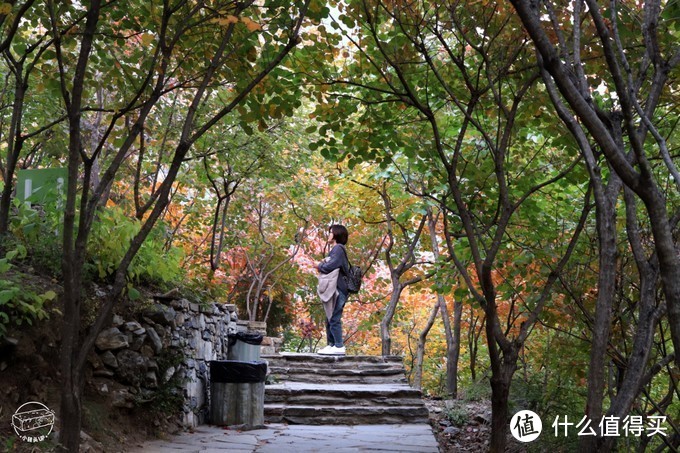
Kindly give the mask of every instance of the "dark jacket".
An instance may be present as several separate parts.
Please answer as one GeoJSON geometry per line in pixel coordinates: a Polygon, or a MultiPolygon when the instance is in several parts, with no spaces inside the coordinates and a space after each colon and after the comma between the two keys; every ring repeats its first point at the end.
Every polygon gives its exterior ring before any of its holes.
{"type": "Polygon", "coordinates": [[[324,274],[328,274],[334,270],[340,268],[340,274],[338,278],[337,290],[347,297],[348,293],[346,277],[349,271],[349,266],[344,246],[340,244],[336,244],[331,250],[329,254],[329,261],[319,263],[318,268],[319,271],[324,274]]]}

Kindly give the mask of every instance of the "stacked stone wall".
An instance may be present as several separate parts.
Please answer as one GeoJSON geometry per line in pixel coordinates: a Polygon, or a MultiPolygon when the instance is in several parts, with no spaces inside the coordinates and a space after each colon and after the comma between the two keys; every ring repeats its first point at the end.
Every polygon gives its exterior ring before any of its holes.
{"type": "Polygon", "coordinates": [[[158,302],[128,320],[116,314],[111,325],[97,337],[95,351],[90,355],[91,373],[91,382],[99,393],[110,397],[114,406],[131,408],[160,397],[164,398],[175,397],[183,399],[183,406],[179,422],[186,427],[193,427],[206,422],[209,406],[209,361],[226,359],[228,351],[228,335],[248,329],[238,319],[235,305],[215,303],[200,305],[182,299],[162,303],[158,302]]]}

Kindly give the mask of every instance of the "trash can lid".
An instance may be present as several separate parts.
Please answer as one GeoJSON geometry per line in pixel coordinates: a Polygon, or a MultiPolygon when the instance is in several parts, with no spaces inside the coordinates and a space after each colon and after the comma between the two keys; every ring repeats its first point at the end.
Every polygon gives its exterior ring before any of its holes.
{"type": "Polygon", "coordinates": [[[265,382],[267,367],[267,362],[263,361],[251,361],[251,362],[231,360],[222,360],[218,361],[210,361],[210,383],[254,383],[265,382]]]}
{"type": "Polygon", "coordinates": [[[255,345],[259,345],[262,343],[264,336],[262,333],[256,332],[239,332],[228,335],[229,343],[230,346],[234,345],[236,342],[238,340],[248,344],[255,345]]]}

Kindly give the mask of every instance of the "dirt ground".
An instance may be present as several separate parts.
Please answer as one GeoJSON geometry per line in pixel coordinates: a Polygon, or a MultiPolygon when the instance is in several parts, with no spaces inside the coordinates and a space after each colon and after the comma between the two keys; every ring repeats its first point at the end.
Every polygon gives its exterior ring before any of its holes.
{"type": "Polygon", "coordinates": [[[490,406],[480,402],[453,402],[448,400],[427,399],[426,404],[430,413],[430,421],[442,453],[457,452],[479,452],[488,450],[490,434],[490,406]],[[451,411],[455,412],[454,417],[446,417],[451,411]]]}
{"type": "MultiPolygon", "coordinates": [[[[112,407],[109,400],[92,392],[87,392],[84,405],[83,424],[81,434],[81,453],[121,453],[127,451],[127,446],[136,445],[146,440],[153,439],[177,432],[179,428],[172,420],[148,409],[138,408],[131,410],[112,407]]],[[[54,426],[48,441],[33,444],[21,441],[11,427],[11,418],[16,408],[22,403],[15,403],[14,398],[8,399],[3,394],[0,403],[0,451],[23,452],[55,452],[58,426],[54,426]]],[[[52,395],[42,399],[47,407],[58,414],[58,406],[57,387],[51,382],[45,387],[46,393],[52,395]]],[[[29,396],[29,400],[39,400],[41,399],[29,396]]]]}
{"type": "MultiPolygon", "coordinates": [[[[472,401],[427,399],[426,404],[430,414],[430,422],[439,444],[440,452],[445,453],[452,453],[481,452],[488,451],[490,441],[491,425],[491,408],[490,401],[472,401]]],[[[509,437],[506,452],[511,453],[523,453],[527,450],[513,439],[509,437]]]]}

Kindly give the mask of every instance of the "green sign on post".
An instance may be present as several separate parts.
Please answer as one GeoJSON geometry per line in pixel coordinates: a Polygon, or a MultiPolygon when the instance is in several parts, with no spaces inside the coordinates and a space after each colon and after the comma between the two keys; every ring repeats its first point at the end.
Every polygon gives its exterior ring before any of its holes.
{"type": "Polygon", "coordinates": [[[67,168],[49,168],[43,169],[19,170],[17,174],[17,198],[23,202],[35,203],[39,204],[44,203],[49,195],[54,196],[65,194],[68,175],[67,168]]]}

